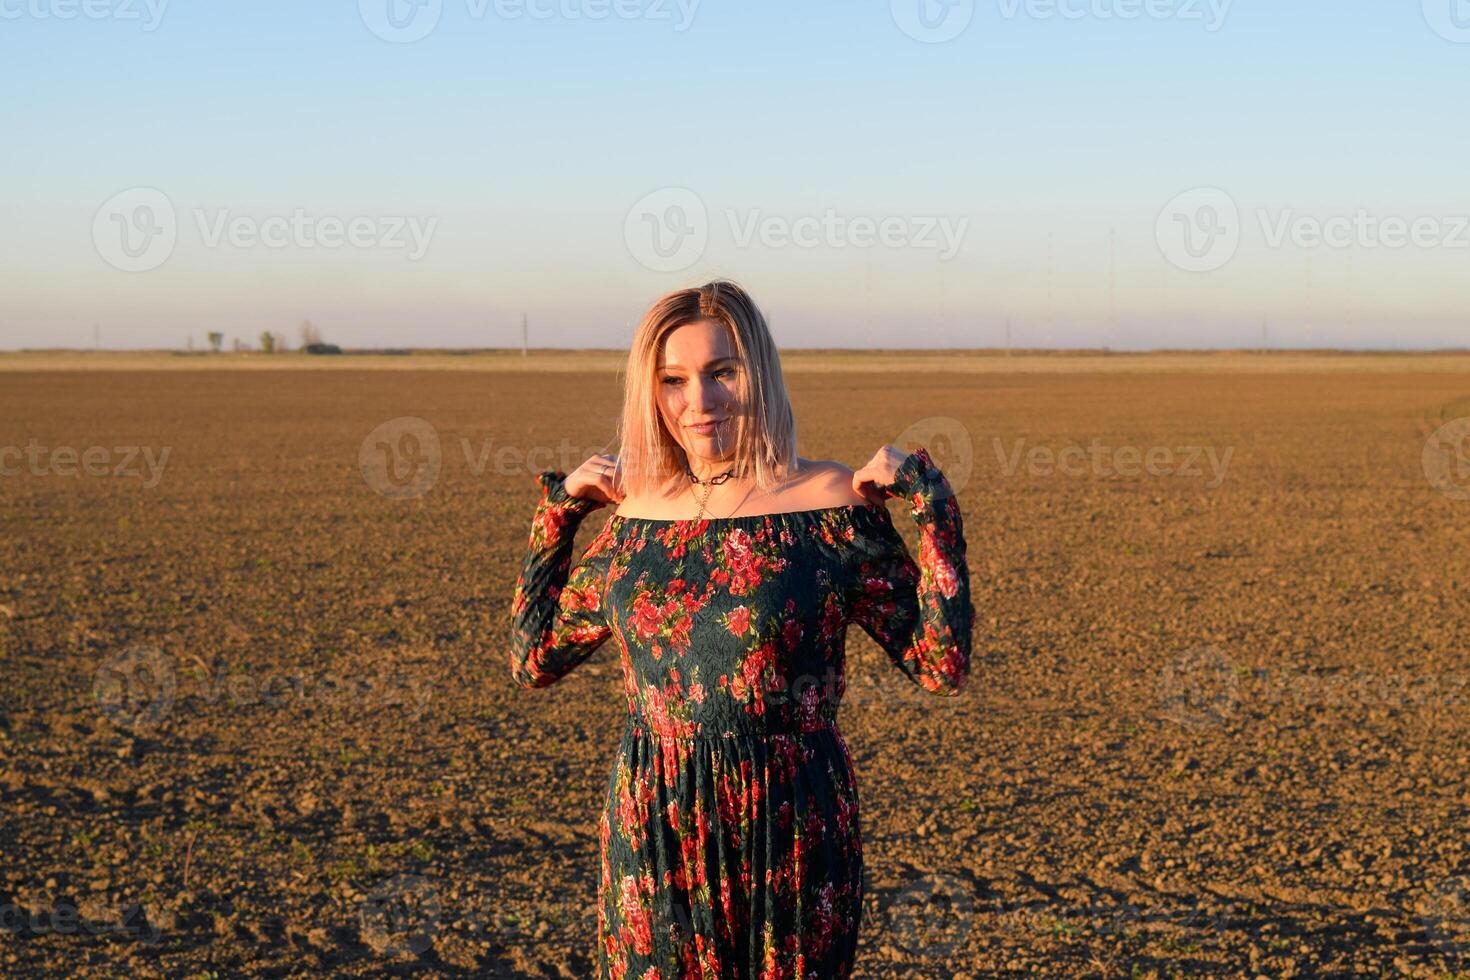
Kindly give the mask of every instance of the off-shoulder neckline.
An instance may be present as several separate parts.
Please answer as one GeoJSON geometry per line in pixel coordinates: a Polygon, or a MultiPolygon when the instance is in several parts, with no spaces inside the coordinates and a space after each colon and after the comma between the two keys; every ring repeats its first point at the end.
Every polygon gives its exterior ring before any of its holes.
{"type": "Polygon", "coordinates": [[[658,525],[673,525],[678,524],[691,525],[701,523],[722,524],[783,518],[794,519],[827,514],[848,514],[860,512],[876,513],[887,509],[870,502],[844,504],[790,511],[727,516],[727,517],[708,516],[697,518],[660,518],[638,517],[612,513],[609,518],[623,522],[658,525]]]}

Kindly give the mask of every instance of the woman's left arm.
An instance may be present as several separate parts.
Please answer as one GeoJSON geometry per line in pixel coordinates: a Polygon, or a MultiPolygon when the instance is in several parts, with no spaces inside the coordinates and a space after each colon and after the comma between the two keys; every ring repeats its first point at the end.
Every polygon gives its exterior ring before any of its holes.
{"type": "Polygon", "coordinates": [[[962,519],[957,499],[943,474],[922,447],[909,454],[896,471],[894,482],[881,490],[887,496],[900,496],[909,502],[919,533],[920,557],[916,564],[886,509],[880,512],[866,533],[857,535],[853,544],[860,550],[850,616],[883,648],[891,661],[913,681],[934,694],[955,696],[969,676],[974,617],[962,519]]]}

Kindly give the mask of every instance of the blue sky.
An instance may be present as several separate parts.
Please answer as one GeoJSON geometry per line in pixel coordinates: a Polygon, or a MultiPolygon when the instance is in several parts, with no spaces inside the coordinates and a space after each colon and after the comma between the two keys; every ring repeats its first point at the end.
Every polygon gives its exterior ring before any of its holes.
{"type": "Polygon", "coordinates": [[[1303,346],[1461,346],[1470,342],[1470,229],[1464,96],[1470,76],[1470,5],[1461,0],[1342,5],[1312,0],[1019,0],[772,3],[716,0],[438,0],[397,10],[422,39],[384,40],[386,0],[234,4],[132,0],[0,0],[1,186],[0,347],[90,345],[95,323],[106,347],[176,346],[213,328],[252,342],[263,329],[293,335],[306,316],[343,345],[517,345],[525,312],[535,345],[624,347],[640,313],[658,293],[719,275],[742,279],[768,311],[782,346],[988,346],[1003,342],[1007,319],[1016,345],[1141,347],[1258,345],[1303,346]],[[1173,233],[1209,246],[1220,201],[1237,233],[1194,268],[1173,233]],[[1420,222],[1418,241],[1389,248],[1381,231],[1420,222]],[[1341,245],[1317,243],[1312,231],[1352,225],[1341,245]],[[332,228],[357,222],[361,235],[345,245],[332,228]]]}

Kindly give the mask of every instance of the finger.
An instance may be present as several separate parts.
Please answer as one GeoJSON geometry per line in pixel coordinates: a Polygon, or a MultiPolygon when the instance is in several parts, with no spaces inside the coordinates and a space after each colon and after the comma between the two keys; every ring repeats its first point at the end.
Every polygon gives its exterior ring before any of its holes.
{"type": "Polygon", "coordinates": [[[621,501],[623,495],[619,489],[614,466],[610,462],[607,467],[599,476],[598,484],[609,500],[621,501]]]}

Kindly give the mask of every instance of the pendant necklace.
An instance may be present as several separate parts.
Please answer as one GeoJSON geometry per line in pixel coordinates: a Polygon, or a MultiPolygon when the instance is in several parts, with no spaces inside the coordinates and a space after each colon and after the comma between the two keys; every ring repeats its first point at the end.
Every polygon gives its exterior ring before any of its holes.
{"type": "Polygon", "coordinates": [[[729,479],[734,472],[733,468],[715,477],[702,481],[696,478],[686,460],[685,465],[686,473],[691,483],[707,487],[704,498],[700,499],[692,486],[691,491],[699,502],[699,511],[693,520],[698,521],[705,515],[705,505],[711,494],[714,486],[722,483],[729,479]]]}

